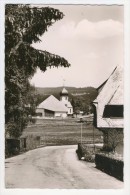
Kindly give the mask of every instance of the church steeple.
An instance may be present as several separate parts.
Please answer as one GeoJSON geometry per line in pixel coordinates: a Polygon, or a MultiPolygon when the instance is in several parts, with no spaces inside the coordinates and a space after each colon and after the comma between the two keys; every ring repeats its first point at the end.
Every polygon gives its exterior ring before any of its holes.
{"type": "Polygon", "coordinates": [[[68,95],[68,91],[64,88],[66,87],[64,87],[61,92],[62,95],[68,95]]]}
{"type": "Polygon", "coordinates": [[[68,115],[71,115],[72,117],[73,113],[73,108],[70,102],[69,101],[69,94],[65,87],[63,87],[62,91],[60,93],[60,100],[68,109],[68,115]]]}
{"type": "Polygon", "coordinates": [[[60,93],[60,100],[63,101],[68,101],[68,92],[65,88],[65,86],[60,93]]]}

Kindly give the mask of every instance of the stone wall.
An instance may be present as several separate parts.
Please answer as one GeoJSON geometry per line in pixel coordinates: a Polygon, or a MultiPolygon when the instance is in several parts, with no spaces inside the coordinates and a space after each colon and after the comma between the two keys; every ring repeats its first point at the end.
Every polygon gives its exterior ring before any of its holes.
{"type": "Polygon", "coordinates": [[[22,137],[20,140],[20,149],[21,151],[25,151],[33,149],[40,147],[40,136],[29,135],[25,137],[22,137]]]}

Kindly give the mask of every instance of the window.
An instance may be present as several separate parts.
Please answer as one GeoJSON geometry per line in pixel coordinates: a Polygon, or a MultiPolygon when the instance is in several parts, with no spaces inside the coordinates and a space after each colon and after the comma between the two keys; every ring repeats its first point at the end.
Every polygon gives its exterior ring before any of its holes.
{"type": "Polygon", "coordinates": [[[37,111],[36,116],[40,116],[41,118],[42,114],[43,113],[38,112],[37,111]]]}
{"type": "Polygon", "coordinates": [[[123,118],[123,105],[106,105],[104,110],[103,117],[106,118],[123,118]]]}

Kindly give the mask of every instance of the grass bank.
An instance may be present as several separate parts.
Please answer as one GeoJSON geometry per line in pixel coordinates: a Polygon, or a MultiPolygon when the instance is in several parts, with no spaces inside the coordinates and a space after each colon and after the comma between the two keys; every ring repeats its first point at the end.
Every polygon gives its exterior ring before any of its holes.
{"type": "Polygon", "coordinates": [[[97,129],[93,129],[93,125],[92,122],[85,122],[81,124],[78,120],[78,119],[64,119],[59,120],[49,119],[44,119],[39,122],[33,125],[28,126],[24,131],[22,135],[22,137],[26,137],[32,135],[33,137],[38,136],[39,136],[41,140],[41,144],[46,145],[71,145],[79,143],[81,140],[81,128],[82,130],[82,140],[83,142],[92,141],[93,139],[93,134],[94,132],[94,136],[95,142],[99,142],[101,140],[102,132],[97,129]]]}

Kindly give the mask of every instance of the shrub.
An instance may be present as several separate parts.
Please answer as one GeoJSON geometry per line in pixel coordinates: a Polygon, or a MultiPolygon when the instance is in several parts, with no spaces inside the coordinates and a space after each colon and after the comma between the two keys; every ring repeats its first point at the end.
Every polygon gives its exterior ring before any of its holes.
{"type": "Polygon", "coordinates": [[[5,156],[6,158],[9,157],[16,155],[18,155],[20,151],[20,141],[17,139],[6,139],[5,142],[5,156]]]}
{"type": "Polygon", "coordinates": [[[81,160],[81,159],[84,155],[82,148],[82,146],[79,142],[78,144],[78,150],[77,148],[76,152],[78,156],[79,160],[81,160]]]}
{"type": "Polygon", "coordinates": [[[85,154],[85,160],[88,162],[95,162],[95,152],[93,151],[87,151],[85,154]]]}
{"type": "Polygon", "coordinates": [[[37,123],[36,122],[36,119],[35,118],[31,118],[30,122],[33,124],[37,123]]]}
{"type": "Polygon", "coordinates": [[[113,151],[112,147],[108,146],[104,146],[101,150],[101,151],[108,152],[112,152],[113,151]]]}
{"type": "Polygon", "coordinates": [[[95,152],[94,148],[84,144],[78,143],[78,149],[76,151],[78,155],[78,157],[80,160],[83,156],[87,162],[94,162],[95,160],[95,152]]]}

